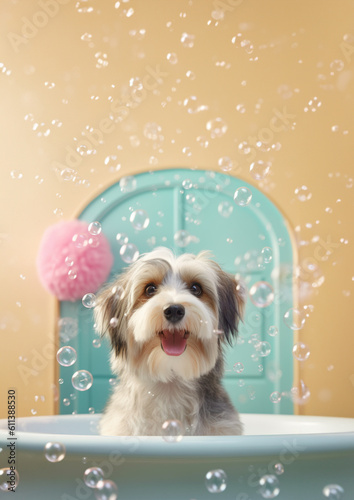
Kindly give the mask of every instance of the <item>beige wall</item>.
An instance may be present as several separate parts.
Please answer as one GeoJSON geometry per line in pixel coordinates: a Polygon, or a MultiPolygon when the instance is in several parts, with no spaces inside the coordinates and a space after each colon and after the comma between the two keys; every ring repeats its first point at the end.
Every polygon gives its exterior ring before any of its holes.
{"type": "Polygon", "coordinates": [[[228,155],[235,165],[231,173],[259,187],[279,207],[293,229],[299,250],[300,306],[314,306],[299,337],[311,350],[310,358],[296,369],[311,391],[309,402],[298,409],[300,413],[354,417],[353,254],[353,136],[354,6],[352,0],[259,1],[255,0],[189,1],[137,0],[116,2],[33,0],[25,2],[5,2],[1,8],[2,37],[1,46],[1,136],[2,140],[0,249],[2,275],[0,295],[1,361],[0,417],[6,417],[6,388],[17,387],[18,416],[49,414],[54,411],[54,387],[57,379],[54,357],[56,301],[41,288],[35,271],[35,260],[40,239],[46,227],[61,219],[71,219],[98,192],[124,175],[148,170],[178,166],[219,170],[218,159],[228,155]],[[254,159],[272,162],[269,175],[261,182],[250,176],[251,155],[241,155],[237,145],[254,137],[276,146],[275,150],[254,152],[254,159]],[[71,157],[67,153],[85,138],[81,135],[87,126],[100,130],[102,142],[94,144],[95,154],[71,157]],[[205,124],[218,116],[227,123],[227,131],[221,138],[212,138],[205,124]],[[158,142],[146,137],[146,124],[153,122],[162,127],[158,142]],[[305,184],[313,197],[301,203],[294,191],[305,184]],[[199,112],[189,113],[184,100],[196,95],[199,112]],[[121,170],[113,171],[105,163],[106,156],[116,155],[121,170]],[[75,171],[75,180],[64,181],[58,173],[68,167],[75,171]],[[194,35],[194,47],[185,47],[180,40],[183,32],[194,35]],[[116,120],[126,103],[127,116],[119,123],[106,120],[111,114],[116,120]],[[304,110],[310,100],[321,103],[314,112],[304,110]],[[100,67],[98,52],[106,54],[107,66],[100,67]],[[215,20],[220,14],[214,5],[224,5],[224,19],[215,20]],[[43,6],[51,4],[51,17],[43,15],[43,6]],[[310,285],[322,276],[325,282],[316,288],[310,285]],[[129,80],[138,77],[140,82],[129,88],[129,80]],[[80,7],[92,7],[92,12],[79,12],[80,7]],[[80,39],[85,33],[93,36],[88,41],[80,39]],[[235,108],[242,103],[244,114],[235,108]],[[324,256],[325,243],[330,255],[324,256]],[[200,146],[207,138],[209,146],[200,146]]]}

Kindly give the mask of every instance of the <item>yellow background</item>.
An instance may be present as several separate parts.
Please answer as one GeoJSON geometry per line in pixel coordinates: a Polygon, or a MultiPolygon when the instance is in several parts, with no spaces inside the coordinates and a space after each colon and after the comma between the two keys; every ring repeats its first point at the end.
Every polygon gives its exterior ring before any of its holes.
{"type": "Polygon", "coordinates": [[[57,303],[41,286],[34,267],[38,246],[45,228],[59,220],[72,218],[105,187],[124,176],[152,169],[180,167],[219,170],[218,159],[227,155],[234,164],[230,173],[252,183],[268,195],[288,220],[298,252],[300,306],[312,311],[298,337],[312,351],[308,360],[296,366],[296,384],[301,377],[312,393],[307,403],[297,408],[298,413],[354,417],[353,252],[353,205],[354,3],[350,0],[300,0],[296,2],[280,0],[221,0],[179,0],[83,1],[51,0],[18,2],[14,0],[1,3],[1,171],[1,225],[0,230],[1,278],[0,307],[1,361],[0,417],[6,417],[6,389],[16,387],[18,416],[53,414],[55,407],[57,377],[55,356],[57,303]],[[68,150],[82,144],[86,127],[102,128],[102,143],[97,143],[90,154],[81,147],[82,156],[68,157],[68,150]],[[255,160],[271,161],[270,173],[260,182],[250,175],[251,154],[255,160]],[[248,155],[241,154],[237,145],[261,139],[274,148],[267,152],[261,148],[248,155]],[[228,127],[223,137],[212,138],[206,123],[220,117],[228,127]],[[128,115],[108,131],[106,118],[125,105],[128,115]],[[157,142],[146,137],[150,122],[160,126],[157,142]],[[300,201],[295,191],[305,185],[312,196],[308,201],[300,201]],[[115,169],[104,163],[108,156],[116,156],[115,169]],[[286,114],[288,123],[272,120],[279,113],[286,114]],[[184,32],[189,34],[190,47],[181,41],[184,32]],[[159,72],[158,81],[152,78],[153,73],[159,72]]]}

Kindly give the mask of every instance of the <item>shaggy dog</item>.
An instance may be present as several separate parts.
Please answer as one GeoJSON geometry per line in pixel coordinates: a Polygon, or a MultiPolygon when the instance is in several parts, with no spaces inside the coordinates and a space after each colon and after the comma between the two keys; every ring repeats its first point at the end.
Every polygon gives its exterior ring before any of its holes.
{"type": "Polygon", "coordinates": [[[242,426],[238,415],[221,383],[223,372],[223,346],[236,335],[238,322],[243,313],[245,298],[244,290],[231,275],[223,271],[217,263],[211,260],[208,252],[202,252],[197,255],[185,254],[177,257],[168,249],[162,247],[143,255],[98,295],[95,310],[96,329],[102,334],[109,332],[112,348],[111,365],[119,380],[107,405],[100,423],[100,432],[104,435],[163,435],[162,425],[167,421],[176,421],[186,435],[237,435],[242,433],[242,426]]]}

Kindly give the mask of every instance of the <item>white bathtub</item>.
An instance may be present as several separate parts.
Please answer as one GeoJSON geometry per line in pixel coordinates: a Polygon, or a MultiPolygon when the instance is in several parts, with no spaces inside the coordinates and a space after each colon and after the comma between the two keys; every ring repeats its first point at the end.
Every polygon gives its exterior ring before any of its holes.
{"type": "MultiPolygon", "coordinates": [[[[100,415],[82,415],[18,418],[16,428],[16,465],[20,479],[16,491],[15,500],[48,499],[73,500],[95,499],[95,492],[83,483],[85,469],[95,466],[101,467],[107,479],[113,480],[118,485],[118,500],[161,499],[181,500],[218,498],[234,500],[263,499],[260,490],[259,479],[266,474],[273,474],[279,482],[279,499],[309,500],[324,499],[322,491],[327,484],[338,484],[344,491],[343,500],[354,498],[354,419],[281,415],[243,414],[242,419],[245,429],[245,435],[236,437],[184,437],[180,442],[168,443],[158,437],[103,437],[97,435],[97,423],[100,415]],[[205,484],[205,475],[209,470],[221,469],[227,474],[226,490],[216,495],[209,492],[205,484]],[[61,462],[51,463],[44,457],[44,445],[50,441],[63,443],[66,449],[66,456],[61,462]],[[284,472],[277,476],[274,468],[275,464],[282,464],[284,472]]],[[[5,467],[9,453],[6,445],[14,439],[8,439],[7,420],[0,420],[1,467],[5,467]]]]}

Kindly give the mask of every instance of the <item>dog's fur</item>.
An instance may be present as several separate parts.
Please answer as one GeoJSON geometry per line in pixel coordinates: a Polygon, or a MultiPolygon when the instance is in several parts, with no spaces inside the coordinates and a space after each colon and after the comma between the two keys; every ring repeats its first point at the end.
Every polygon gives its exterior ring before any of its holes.
{"type": "Polygon", "coordinates": [[[100,431],[102,435],[162,435],[162,424],[167,420],[180,420],[187,435],[237,435],[243,433],[238,414],[221,384],[223,373],[223,345],[236,336],[238,320],[242,317],[244,305],[244,290],[233,277],[222,270],[218,264],[211,260],[208,252],[202,252],[197,255],[184,254],[176,258],[169,249],[161,247],[141,257],[98,295],[95,311],[96,329],[102,334],[109,332],[112,347],[111,364],[119,379],[101,420],[100,431]]]}

